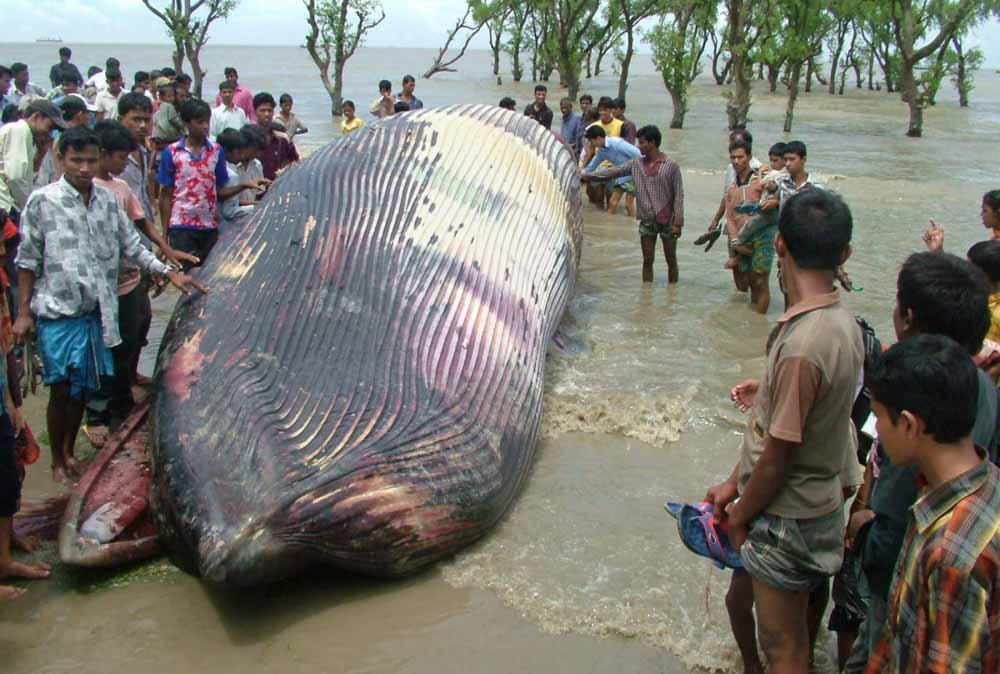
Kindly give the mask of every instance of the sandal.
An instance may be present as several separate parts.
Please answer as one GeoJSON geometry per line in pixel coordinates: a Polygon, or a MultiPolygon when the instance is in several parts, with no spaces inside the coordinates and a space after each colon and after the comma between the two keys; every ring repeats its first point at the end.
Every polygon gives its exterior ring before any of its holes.
{"type": "Polygon", "coordinates": [[[102,449],[106,443],[109,435],[109,430],[107,426],[103,425],[99,425],[89,426],[85,424],[82,428],[84,434],[95,449],[102,449]]]}

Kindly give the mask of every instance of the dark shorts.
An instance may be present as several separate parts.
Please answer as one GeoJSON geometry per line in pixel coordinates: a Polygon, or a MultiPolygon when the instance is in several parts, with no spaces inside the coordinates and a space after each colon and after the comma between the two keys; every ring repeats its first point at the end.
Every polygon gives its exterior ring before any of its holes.
{"type": "Polygon", "coordinates": [[[0,416],[0,517],[12,517],[19,509],[21,494],[21,473],[18,461],[14,427],[8,414],[4,411],[0,416]]]}
{"type": "Polygon", "coordinates": [[[654,237],[658,235],[664,240],[673,241],[680,237],[673,235],[670,224],[661,224],[653,220],[639,220],[638,229],[640,237],[654,237]]]}
{"type": "Polygon", "coordinates": [[[634,181],[630,180],[619,184],[613,184],[613,189],[616,191],[622,191],[629,195],[635,195],[636,191],[634,181]]]}
{"type": "Polygon", "coordinates": [[[839,509],[821,517],[806,519],[786,518],[764,512],[750,523],[747,539],[740,552],[744,566],[753,578],[781,591],[792,592],[809,592],[839,572],[843,560],[845,525],[843,511],[839,509]]]}
{"type": "Polygon", "coordinates": [[[144,347],[148,345],[148,334],[151,326],[152,316],[152,310],[149,292],[152,286],[152,282],[147,274],[143,274],[142,280],[139,285],[138,307],[139,317],[139,343],[140,347],[144,347]]]}
{"type": "Polygon", "coordinates": [[[113,373],[100,376],[100,388],[88,397],[86,408],[86,424],[91,425],[111,425],[114,416],[123,417],[127,415],[134,403],[131,391],[131,363],[142,348],[144,339],[141,306],[144,299],[148,304],[148,296],[145,292],[144,286],[141,282],[137,287],[127,294],[118,297],[118,310],[119,329],[122,341],[119,345],[111,349],[113,360],[113,373]]]}
{"type": "MultiPolygon", "coordinates": [[[[203,265],[217,241],[219,234],[218,229],[169,229],[168,236],[170,246],[176,250],[194,255],[200,259],[203,265]]],[[[194,265],[184,261],[183,265],[185,273],[194,265]]]]}

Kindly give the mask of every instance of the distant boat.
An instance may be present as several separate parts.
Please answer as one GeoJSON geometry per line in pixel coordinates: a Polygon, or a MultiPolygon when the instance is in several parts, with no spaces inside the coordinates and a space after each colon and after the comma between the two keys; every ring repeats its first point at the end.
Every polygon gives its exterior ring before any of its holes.
{"type": "Polygon", "coordinates": [[[62,43],[63,41],[61,37],[41,37],[36,39],[36,43],[62,43]]]}

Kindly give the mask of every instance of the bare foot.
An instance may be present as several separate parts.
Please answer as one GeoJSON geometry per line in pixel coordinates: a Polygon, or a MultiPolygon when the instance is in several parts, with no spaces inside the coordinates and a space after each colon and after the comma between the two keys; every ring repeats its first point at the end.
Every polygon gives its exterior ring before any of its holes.
{"type": "Polygon", "coordinates": [[[19,561],[12,559],[8,559],[4,561],[0,561],[0,578],[7,578],[14,577],[30,579],[44,579],[49,577],[51,569],[49,565],[43,562],[29,563],[19,561]]]}
{"type": "Polygon", "coordinates": [[[52,466],[52,477],[54,482],[72,488],[76,488],[76,480],[70,473],[66,466],[52,466]]]}
{"type": "Polygon", "coordinates": [[[84,473],[85,465],[80,463],[74,456],[68,455],[65,460],[68,474],[75,479],[78,479],[84,473]]]}
{"type": "Polygon", "coordinates": [[[26,589],[9,586],[0,585],[0,602],[12,601],[21,598],[26,593],[26,589]]]}
{"type": "Polygon", "coordinates": [[[12,547],[25,553],[30,553],[34,552],[39,542],[34,537],[22,536],[15,533],[14,532],[12,540],[12,547]]]}

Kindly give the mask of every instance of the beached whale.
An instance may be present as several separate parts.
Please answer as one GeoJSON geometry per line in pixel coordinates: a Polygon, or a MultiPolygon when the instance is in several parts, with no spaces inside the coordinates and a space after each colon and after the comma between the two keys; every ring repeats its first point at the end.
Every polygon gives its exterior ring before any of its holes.
{"type": "Polygon", "coordinates": [[[406,574],[453,552],[485,533],[508,510],[529,468],[540,420],[545,352],[573,291],[582,237],[579,187],[575,161],[557,137],[530,119],[490,106],[458,106],[410,112],[380,121],[322,149],[281,177],[247,225],[224,232],[200,276],[211,292],[183,300],[171,318],[159,356],[154,408],[152,506],[163,543],[179,563],[210,581],[244,586],[283,577],[315,562],[378,576],[406,574]]]}

